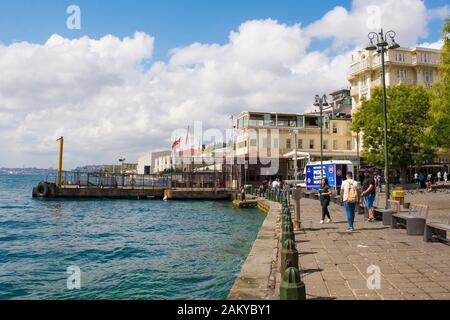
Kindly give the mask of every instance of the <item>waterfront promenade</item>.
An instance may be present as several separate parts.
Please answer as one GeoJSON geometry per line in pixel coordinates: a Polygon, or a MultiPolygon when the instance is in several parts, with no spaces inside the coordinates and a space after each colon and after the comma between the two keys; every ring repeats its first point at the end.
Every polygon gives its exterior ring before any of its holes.
{"type": "Polygon", "coordinates": [[[403,299],[450,299],[450,247],[441,243],[424,243],[421,236],[408,236],[404,229],[392,229],[379,223],[367,223],[362,215],[356,215],[356,231],[352,233],[345,232],[347,227],[344,209],[334,204],[329,208],[335,223],[320,225],[320,206],[318,201],[307,199],[302,199],[302,218],[304,230],[297,235],[297,248],[300,254],[299,261],[302,269],[303,279],[306,285],[307,299],[368,299],[372,300],[403,299]],[[380,290],[368,290],[367,285],[367,268],[372,265],[378,266],[382,273],[380,290]]]}
{"type": "MultiPolygon", "coordinates": [[[[306,289],[307,299],[323,300],[395,300],[450,299],[450,246],[440,243],[424,243],[421,236],[408,236],[404,229],[392,229],[388,226],[384,226],[381,222],[371,223],[365,221],[363,215],[357,215],[355,225],[356,231],[348,234],[344,208],[334,204],[329,207],[334,221],[330,224],[320,224],[321,210],[319,201],[310,199],[301,199],[302,230],[296,233],[296,242],[299,253],[299,264],[306,289]],[[367,280],[370,275],[367,271],[369,266],[377,266],[381,272],[381,288],[372,290],[368,289],[367,280]]],[[[281,279],[280,273],[273,270],[279,267],[279,222],[280,208],[278,203],[262,200],[266,204],[272,206],[251,252],[240,273],[230,294],[229,299],[279,299],[279,286],[281,279]],[[275,259],[275,251],[278,255],[275,259]]],[[[440,203],[449,196],[445,194],[427,195],[430,206],[430,217],[442,218],[442,205],[433,206],[433,196],[440,203]]]]}

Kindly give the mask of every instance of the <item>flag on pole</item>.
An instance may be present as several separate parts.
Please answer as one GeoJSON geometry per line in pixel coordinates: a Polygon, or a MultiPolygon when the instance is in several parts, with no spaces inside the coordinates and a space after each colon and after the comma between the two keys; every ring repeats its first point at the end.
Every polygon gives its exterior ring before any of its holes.
{"type": "Polygon", "coordinates": [[[177,138],[179,139],[176,139],[174,143],[172,145],[172,149],[173,151],[180,147],[181,143],[181,138],[177,138]]]}
{"type": "Polygon", "coordinates": [[[188,126],[187,131],[187,132],[184,144],[185,147],[188,146],[188,142],[191,142],[189,141],[190,131],[190,126],[188,126]]]}

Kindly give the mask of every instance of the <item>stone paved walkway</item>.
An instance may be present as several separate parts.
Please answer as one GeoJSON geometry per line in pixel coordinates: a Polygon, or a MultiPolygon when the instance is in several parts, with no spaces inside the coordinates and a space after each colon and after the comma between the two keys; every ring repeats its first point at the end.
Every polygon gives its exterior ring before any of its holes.
{"type": "Polygon", "coordinates": [[[343,208],[334,204],[330,205],[330,211],[335,221],[331,224],[320,225],[320,204],[317,200],[301,199],[303,230],[296,235],[300,264],[303,271],[303,280],[306,286],[307,299],[356,299],[360,300],[419,299],[450,299],[450,246],[440,243],[424,243],[421,236],[407,236],[405,230],[399,229],[392,229],[379,223],[369,223],[364,221],[363,216],[357,216],[355,225],[356,231],[352,233],[346,232],[347,225],[343,208]],[[380,290],[369,290],[367,286],[367,268],[372,265],[378,266],[382,273],[380,290]]]}

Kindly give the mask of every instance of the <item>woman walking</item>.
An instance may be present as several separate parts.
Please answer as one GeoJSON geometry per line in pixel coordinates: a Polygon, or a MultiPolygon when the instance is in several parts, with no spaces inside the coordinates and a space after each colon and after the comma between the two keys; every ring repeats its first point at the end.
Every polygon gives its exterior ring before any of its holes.
{"type": "Polygon", "coordinates": [[[321,219],[320,224],[324,223],[326,217],[328,218],[327,223],[331,223],[332,221],[328,208],[330,204],[331,198],[332,190],[329,185],[328,180],[327,178],[323,178],[322,181],[322,187],[319,191],[320,195],[320,200],[322,208],[322,221],[321,219]]]}

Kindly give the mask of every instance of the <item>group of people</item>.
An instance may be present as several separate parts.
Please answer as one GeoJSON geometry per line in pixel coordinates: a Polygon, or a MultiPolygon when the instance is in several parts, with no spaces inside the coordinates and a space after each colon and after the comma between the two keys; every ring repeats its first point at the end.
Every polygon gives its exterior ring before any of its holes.
{"type": "Polygon", "coordinates": [[[435,180],[433,174],[429,173],[426,177],[423,172],[418,173],[417,171],[414,175],[414,179],[415,183],[417,183],[421,189],[425,189],[429,192],[433,191],[432,190],[433,180],[434,180],[439,183],[443,181],[443,182],[447,183],[448,181],[448,174],[446,170],[443,174],[440,170],[436,175],[436,176],[435,180]]]}
{"type": "Polygon", "coordinates": [[[271,181],[266,181],[260,185],[259,189],[258,190],[258,194],[260,197],[264,197],[264,194],[265,196],[267,190],[273,191],[279,193],[285,191],[285,188],[288,187],[280,178],[278,178],[271,181]]]}
{"type": "MultiPolygon", "coordinates": [[[[340,196],[345,208],[346,212],[348,227],[348,231],[350,232],[354,231],[355,212],[356,208],[359,203],[359,199],[362,198],[364,205],[369,210],[369,222],[375,222],[374,202],[378,183],[378,175],[376,178],[368,171],[364,171],[364,180],[361,188],[359,188],[358,182],[353,179],[353,175],[350,171],[346,175],[346,179],[342,184],[340,191],[340,196]]],[[[329,184],[327,178],[322,178],[322,185],[319,191],[320,197],[320,201],[322,208],[322,218],[320,222],[321,224],[325,224],[325,219],[327,218],[326,223],[332,223],[332,219],[328,208],[331,201],[332,189],[329,184]]]]}

